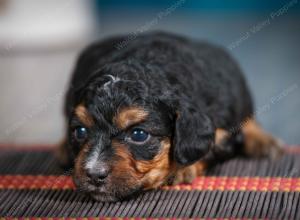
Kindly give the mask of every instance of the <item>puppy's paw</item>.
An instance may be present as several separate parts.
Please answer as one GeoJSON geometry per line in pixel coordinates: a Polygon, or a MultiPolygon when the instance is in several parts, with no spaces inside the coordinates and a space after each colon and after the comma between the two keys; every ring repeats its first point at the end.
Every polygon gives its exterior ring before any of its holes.
{"type": "Polygon", "coordinates": [[[283,146],[285,146],[282,144],[284,143],[263,131],[263,129],[254,121],[249,121],[243,129],[244,143],[244,151],[246,155],[257,157],[268,157],[272,159],[274,159],[278,158],[284,153],[283,146]]]}
{"type": "Polygon", "coordinates": [[[247,135],[245,138],[245,153],[248,155],[256,157],[268,157],[272,159],[274,159],[278,158],[284,153],[283,146],[283,142],[267,134],[263,134],[263,135],[256,136],[252,135],[247,135]]]}
{"type": "Polygon", "coordinates": [[[200,176],[204,174],[207,167],[205,162],[196,162],[195,164],[182,168],[176,172],[175,178],[173,180],[171,184],[172,185],[174,185],[184,183],[190,183],[198,176],[200,176]]]}

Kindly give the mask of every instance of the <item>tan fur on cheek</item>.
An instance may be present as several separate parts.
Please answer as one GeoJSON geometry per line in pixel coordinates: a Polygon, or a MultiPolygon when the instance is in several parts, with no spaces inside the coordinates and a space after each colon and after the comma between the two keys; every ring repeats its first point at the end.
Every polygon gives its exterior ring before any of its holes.
{"type": "Polygon", "coordinates": [[[113,175],[122,175],[127,172],[128,180],[128,184],[141,185],[145,189],[149,189],[156,188],[164,184],[167,179],[171,173],[173,166],[171,161],[169,157],[170,145],[170,141],[168,137],[161,142],[162,148],[158,155],[156,155],[153,159],[148,161],[144,160],[135,160],[131,154],[128,150],[125,145],[118,143],[114,141],[113,145],[115,149],[115,153],[119,159],[118,158],[117,166],[114,166],[114,171],[113,175]]]}
{"type": "Polygon", "coordinates": [[[74,173],[76,178],[81,179],[85,179],[86,177],[85,173],[83,169],[83,165],[86,157],[86,153],[88,152],[89,147],[87,144],[83,146],[83,147],[79,153],[76,159],[75,158],[75,162],[74,173]]]}
{"type": "Polygon", "coordinates": [[[112,169],[112,176],[115,178],[121,179],[125,185],[132,186],[141,184],[141,179],[143,175],[143,174],[138,171],[136,167],[136,162],[129,151],[125,145],[114,140],[112,142],[112,148],[113,146],[115,152],[115,156],[112,159],[113,164],[112,169]]]}
{"type": "Polygon", "coordinates": [[[143,109],[139,107],[134,107],[127,107],[123,109],[113,118],[113,122],[121,129],[125,129],[130,126],[134,124],[139,123],[145,120],[148,115],[148,113],[143,109]]]}
{"type": "Polygon", "coordinates": [[[157,155],[150,161],[139,161],[137,162],[137,166],[138,170],[139,170],[145,174],[142,180],[145,189],[157,188],[158,187],[164,184],[172,173],[175,168],[175,166],[173,162],[172,162],[170,158],[170,154],[171,142],[169,138],[165,138],[161,143],[162,148],[158,155],[157,155]]]}

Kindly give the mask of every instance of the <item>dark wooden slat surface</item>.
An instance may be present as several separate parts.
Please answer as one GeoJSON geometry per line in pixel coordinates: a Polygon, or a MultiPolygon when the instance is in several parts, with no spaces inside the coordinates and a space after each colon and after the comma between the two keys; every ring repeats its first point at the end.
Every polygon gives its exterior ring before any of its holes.
{"type": "MultiPolygon", "coordinates": [[[[134,199],[115,203],[107,203],[95,202],[88,197],[80,193],[70,189],[66,190],[36,189],[24,189],[20,190],[14,189],[0,189],[0,216],[21,217],[21,216],[32,217],[86,217],[90,216],[123,217],[187,217],[224,218],[260,218],[283,219],[300,219],[300,192],[266,191],[225,191],[213,190],[209,191],[189,190],[157,190],[146,192],[134,199]]],[[[271,161],[267,159],[254,159],[236,158],[216,166],[208,171],[207,175],[220,176],[262,176],[260,177],[273,176],[286,178],[291,177],[300,177],[300,154],[295,154],[289,153],[277,161],[271,161]]],[[[58,163],[51,152],[45,151],[28,151],[24,152],[12,151],[0,151],[0,175],[13,175],[17,174],[28,175],[49,175],[66,174],[58,167],[58,163]]]]}

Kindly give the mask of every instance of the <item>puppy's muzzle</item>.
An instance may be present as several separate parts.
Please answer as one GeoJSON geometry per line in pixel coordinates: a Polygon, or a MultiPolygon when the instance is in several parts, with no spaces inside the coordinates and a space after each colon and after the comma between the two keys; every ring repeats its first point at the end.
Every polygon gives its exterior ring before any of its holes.
{"type": "Polygon", "coordinates": [[[109,170],[107,166],[103,166],[103,164],[101,167],[89,169],[86,170],[86,174],[89,179],[91,182],[92,183],[96,185],[100,185],[104,184],[106,179],[109,175],[109,170]]]}

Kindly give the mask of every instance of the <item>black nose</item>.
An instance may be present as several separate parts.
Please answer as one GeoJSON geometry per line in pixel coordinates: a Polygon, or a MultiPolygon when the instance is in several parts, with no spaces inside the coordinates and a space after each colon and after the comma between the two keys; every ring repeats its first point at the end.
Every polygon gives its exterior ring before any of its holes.
{"type": "Polygon", "coordinates": [[[87,176],[92,179],[92,180],[96,182],[100,182],[104,180],[108,175],[109,174],[109,170],[108,169],[103,167],[104,168],[95,169],[91,170],[87,170],[87,176]]]}

